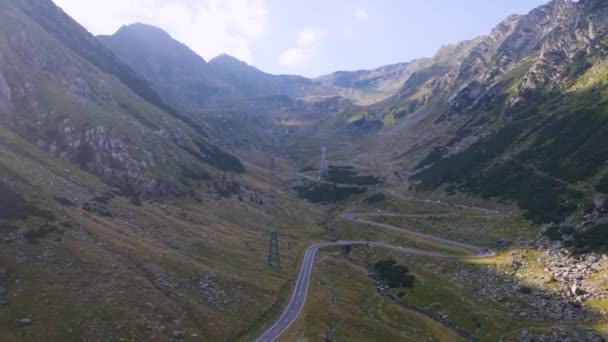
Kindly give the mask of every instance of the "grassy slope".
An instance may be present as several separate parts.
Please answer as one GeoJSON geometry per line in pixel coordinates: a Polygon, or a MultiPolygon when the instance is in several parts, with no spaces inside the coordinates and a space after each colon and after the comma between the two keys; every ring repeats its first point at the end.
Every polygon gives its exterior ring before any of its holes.
{"type": "Polygon", "coordinates": [[[492,97],[482,98],[472,111],[470,125],[452,140],[444,145],[450,147],[483,126],[486,131],[491,130],[490,134],[464,150],[441,159],[443,153],[436,156],[431,153],[421,166],[431,165],[412,177],[420,190],[435,190],[446,184],[464,191],[514,201],[523,209],[526,217],[536,223],[558,222],[572,214],[590,206],[592,189],[599,175],[605,174],[604,161],[608,155],[604,139],[606,124],[605,78],[606,68],[603,62],[592,66],[570,79],[561,80],[569,88],[562,94],[547,93],[540,89],[524,98],[525,106],[508,107],[507,100],[522,83],[524,75],[534,60],[528,57],[504,76],[496,86],[495,93],[492,97]],[[509,121],[504,121],[504,113],[508,113],[509,121]]]}
{"type": "Polygon", "coordinates": [[[161,180],[179,188],[181,174],[194,171],[208,173],[211,166],[220,170],[243,172],[239,161],[209,143],[206,134],[200,126],[187,120],[164,105],[145,81],[117,61],[113,55],[98,45],[89,33],[58,10],[50,1],[31,2],[25,1],[3,2],[1,39],[3,66],[0,70],[15,94],[9,102],[9,110],[0,117],[2,123],[30,141],[50,150],[117,184],[135,178],[141,183],[161,180]],[[36,21],[42,7],[49,6],[44,20],[36,21]],[[103,148],[98,145],[94,156],[89,145],[107,143],[103,148]],[[130,79],[121,83],[109,74],[130,79]],[[104,131],[90,138],[92,130],[104,131]],[[149,166],[150,155],[156,164],[149,166]]]}
{"type": "Polygon", "coordinates": [[[146,338],[152,340],[166,340],[173,330],[186,331],[191,339],[235,338],[266,323],[269,315],[277,312],[285,297],[302,251],[312,240],[323,239],[324,231],[316,227],[319,214],[317,210],[260,180],[256,173],[244,177],[242,184],[250,192],[264,199],[264,205],[252,202],[245,195],[242,202],[235,198],[217,201],[196,185],[193,189],[202,202],[189,198],[166,200],[158,202],[145,201],[141,207],[132,205],[127,198],[113,197],[105,207],[113,216],[106,217],[71,206],[61,206],[53,197],[61,197],[80,205],[110,190],[99,179],[60,160],[50,157],[21,138],[0,128],[0,166],[5,171],[3,180],[41,209],[50,209],[57,219],[49,224],[58,228],[32,243],[23,238],[26,231],[46,225],[44,218],[31,217],[21,220],[0,220],[2,238],[0,256],[3,274],[0,286],[6,289],[6,305],[0,305],[0,336],[2,340],[73,340],[111,338],[146,338]],[[275,270],[265,267],[268,239],[270,230],[279,230],[281,242],[282,270],[275,270]],[[19,327],[17,319],[31,317],[34,323],[25,329],[19,327]],[[212,291],[206,293],[201,282],[210,284],[212,291]],[[174,321],[182,320],[179,327],[174,321]]]}
{"type": "Polygon", "coordinates": [[[312,277],[308,300],[301,317],[287,331],[279,340],[284,341],[310,341],[322,339],[327,331],[336,340],[385,341],[418,341],[422,340],[437,341],[460,341],[459,337],[449,330],[420,314],[404,309],[392,304],[376,293],[374,281],[368,277],[364,269],[337,257],[337,253],[324,252],[320,262],[316,264],[312,277]]]}
{"type": "MultiPolygon", "coordinates": [[[[351,200],[346,211],[367,212],[378,209],[417,215],[416,219],[389,218],[384,221],[404,225],[417,230],[469,242],[474,235],[476,243],[486,246],[492,246],[503,240],[509,240],[515,245],[501,248],[498,257],[467,262],[432,259],[379,249],[354,247],[350,261],[338,258],[338,253],[324,252],[320,263],[315,266],[308,302],[303,315],[285,336],[286,340],[321,338],[326,331],[330,331],[334,337],[355,338],[357,332],[369,340],[374,340],[374,336],[383,336],[383,340],[408,340],[408,336],[385,335],[391,324],[378,317],[384,317],[368,307],[373,301],[375,291],[373,282],[365,278],[365,270],[378,260],[390,255],[409,268],[416,277],[416,284],[413,289],[394,289],[393,294],[405,293],[403,302],[421,309],[438,306],[429,311],[433,314],[446,314],[448,321],[484,340],[516,339],[526,327],[530,332],[539,333],[560,326],[577,325],[581,322],[555,321],[545,316],[541,321],[519,317],[513,312],[512,304],[523,310],[535,310],[527,304],[526,295],[516,291],[507,296],[504,302],[498,303],[486,294],[479,294],[498,286],[526,286],[544,293],[559,302],[559,294],[542,280],[547,277],[547,272],[543,271],[546,256],[541,252],[520,249],[517,245],[518,238],[533,239],[539,232],[529,228],[517,210],[501,205],[501,215],[488,217],[471,210],[462,210],[424,202],[406,202],[387,196],[384,201],[370,205],[363,195],[351,200]],[[337,316],[346,312],[354,317],[348,317],[364,328],[373,323],[373,335],[363,329],[359,330],[337,316]],[[526,265],[511,276],[514,253],[528,260],[526,265]],[[370,291],[365,299],[356,295],[370,291]],[[361,275],[356,275],[357,267],[361,275]],[[468,228],[462,229],[464,223],[468,228]]],[[[367,228],[360,224],[337,220],[332,225],[342,239],[367,239],[407,245],[415,245],[421,241],[413,241],[405,235],[367,228]]],[[[607,305],[601,299],[587,303],[585,309],[598,316],[593,320],[583,325],[603,331],[607,305]]],[[[428,324],[409,318],[417,322],[400,327],[407,335],[410,327],[415,327],[428,338],[439,338],[440,332],[427,330],[428,324]]],[[[601,285],[605,277],[604,271],[591,279],[601,285]]],[[[423,243],[419,248],[440,250],[446,246],[432,246],[423,243]]],[[[369,219],[375,221],[383,221],[378,217],[369,219]]],[[[378,304],[372,304],[375,308],[384,307],[378,304]]],[[[463,198],[456,202],[467,203],[463,198]]]]}

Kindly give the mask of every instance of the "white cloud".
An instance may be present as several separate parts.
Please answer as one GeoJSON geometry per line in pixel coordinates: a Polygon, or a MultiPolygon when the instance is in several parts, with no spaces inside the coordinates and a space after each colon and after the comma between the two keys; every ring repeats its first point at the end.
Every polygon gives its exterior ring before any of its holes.
{"type": "Polygon", "coordinates": [[[228,53],[249,63],[253,61],[253,55],[250,47],[252,42],[264,36],[268,27],[268,8],[266,0],[107,0],[55,0],[56,3],[94,34],[112,34],[122,25],[137,22],[141,22],[161,27],[178,40],[186,44],[203,57],[209,59],[221,53],[228,53]]]}
{"type": "Polygon", "coordinates": [[[314,28],[304,28],[299,30],[296,42],[296,47],[289,48],[281,52],[278,59],[280,65],[293,68],[306,66],[319,55],[319,49],[324,38],[328,35],[328,31],[326,29],[314,28]]]}
{"type": "Polygon", "coordinates": [[[355,11],[355,16],[357,19],[364,20],[368,18],[368,14],[367,11],[361,8],[355,11]]]}
{"type": "Polygon", "coordinates": [[[290,48],[283,51],[279,56],[279,61],[280,65],[290,67],[300,67],[309,63],[313,56],[310,50],[305,49],[301,48],[290,48]]]}
{"type": "Polygon", "coordinates": [[[324,38],[327,34],[327,30],[322,29],[310,28],[307,28],[299,30],[298,37],[297,44],[298,46],[303,47],[311,46],[318,42],[319,40],[324,38]]]}

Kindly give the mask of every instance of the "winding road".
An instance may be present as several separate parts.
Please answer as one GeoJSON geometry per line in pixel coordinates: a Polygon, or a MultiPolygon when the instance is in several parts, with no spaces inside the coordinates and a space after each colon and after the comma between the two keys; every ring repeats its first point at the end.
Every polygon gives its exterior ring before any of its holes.
{"type": "MultiPolygon", "coordinates": [[[[306,249],[294,290],[289,303],[278,320],[261,336],[255,342],[273,342],[295,322],[303,309],[306,299],[312,270],[318,250],[323,248],[353,245],[365,245],[369,247],[378,247],[390,249],[405,253],[439,258],[458,259],[488,258],[497,255],[494,251],[481,247],[414,231],[408,229],[362,219],[359,217],[402,216],[397,214],[383,213],[345,213],[340,216],[344,219],[404,233],[431,241],[475,251],[477,254],[469,256],[462,256],[428,251],[378,242],[356,241],[338,241],[315,244],[306,249]]],[[[475,210],[492,215],[497,214],[498,211],[486,208],[451,205],[475,210]]],[[[427,201],[404,197],[392,191],[390,193],[396,197],[405,200],[427,201]]],[[[432,202],[437,203],[445,204],[440,202],[432,202]]]]}

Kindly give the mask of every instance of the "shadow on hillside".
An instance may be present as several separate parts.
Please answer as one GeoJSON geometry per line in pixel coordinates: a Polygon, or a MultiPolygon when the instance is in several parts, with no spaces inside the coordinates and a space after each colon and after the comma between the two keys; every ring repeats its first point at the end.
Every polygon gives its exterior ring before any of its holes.
{"type": "MultiPolygon", "coordinates": [[[[605,316],[585,306],[582,302],[588,295],[587,290],[580,287],[568,288],[574,294],[570,297],[561,292],[550,292],[518,279],[518,271],[523,267],[521,258],[515,256],[510,270],[496,268],[491,265],[461,260],[443,260],[404,254],[393,251],[384,252],[366,247],[357,247],[362,254],[354,252],[348,257],[355,263],[370,269],[373,262],[381,259],[388,254],[411,269],[417,277],[414,289],[397,289],[391,291],[378,287],[379,293],[405,307],[420,312],[469,339],[486,340],[490,336],[507,340],[563,340],[568,338],[578,341],[603,341],[602,337],[596,332],[583,326],[606,320],[605,316]]],[[[550,277],[540,280],[549,284],[556,281],[550,277]]],[[[577,277],[577,272],[573,271],[573,276],[577,277]]]]}

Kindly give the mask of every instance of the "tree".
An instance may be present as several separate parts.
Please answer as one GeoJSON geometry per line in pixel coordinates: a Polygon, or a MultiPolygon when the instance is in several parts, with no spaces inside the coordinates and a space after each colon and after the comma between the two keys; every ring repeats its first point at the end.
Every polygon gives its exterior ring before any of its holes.
{"type": "Polygon", "coordinates": [[[415,276],[410,274],[408,268],[402,265],[397,264],[395,260],[390,257],[386,259],[376,262],[374,268],[379,276],[379,277],[383,279],[389,287],[393,288],[408,287],[414,287],[415,276]]]}

